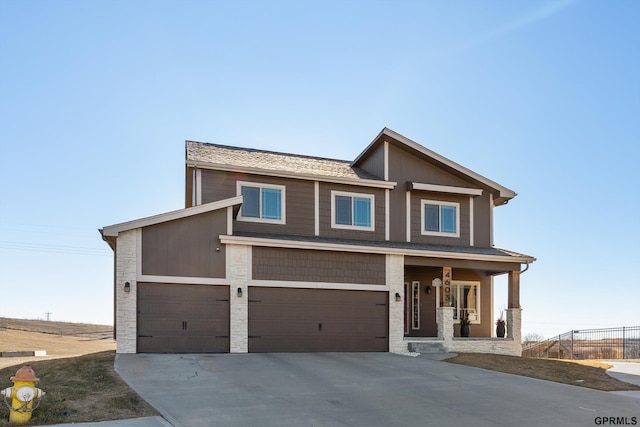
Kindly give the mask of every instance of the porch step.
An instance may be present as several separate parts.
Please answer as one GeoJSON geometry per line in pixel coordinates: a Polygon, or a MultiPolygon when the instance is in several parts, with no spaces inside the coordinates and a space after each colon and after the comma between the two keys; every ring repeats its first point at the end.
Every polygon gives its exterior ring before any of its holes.
{"type": "Polygon", "coordinates": [[[447,349],[439,342],[432,342],[425,341],[421,342],[408,342],[408,351],[413,352],[426,354],[441,353],[448,353],[447,349]]]}

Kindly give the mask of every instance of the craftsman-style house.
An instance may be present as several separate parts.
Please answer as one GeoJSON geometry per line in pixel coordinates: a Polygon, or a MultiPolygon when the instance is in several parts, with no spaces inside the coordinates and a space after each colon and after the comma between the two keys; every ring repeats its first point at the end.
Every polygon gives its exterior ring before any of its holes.
{"type": "Polygon", "coordinates": [[[190,141],[186,141],[186,208],[103,228],[102,236],[115,252],[115,326],[118,353],[153,352],[197,353],[218,352],[417,351],[474,351],[519,355],[521,307],[519,301],[520,272],[535,258],[493,247],[493,208],[506,204],[516,193],[386,128],[352,162],[190,141]],[[493,311],[493,277],[508,274],[507,336],[495,338],[496,315],[493,311]],[[460,320],[467,319],[471,325],[470,337],[460,337],[460,320]]]}

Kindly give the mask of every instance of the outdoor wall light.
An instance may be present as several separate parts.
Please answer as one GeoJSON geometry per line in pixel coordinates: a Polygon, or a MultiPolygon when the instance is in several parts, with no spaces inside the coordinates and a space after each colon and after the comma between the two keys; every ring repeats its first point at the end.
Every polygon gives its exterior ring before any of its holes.
{"type": "Polygon", "coordinates": [[[401,297],[399,293],[396,293],[395,295],[395,299],[398,303],[399,302],[401,301],[401,297]]]}
{"type": "Polygon", "coordinates": [[[130,282],[125,282],[124,287],[124,291],[127,293],[129,293],[131,289],[131,287],[130,282]]]}
{"type": "Polygon", "coordinates": [[[432,290],[431,291],[431,286],[427,285],[426,286],[425,290],[426,294],[431,294],[432,290]]]}
{"type": "Polygon", "coordinates": [[[243,294],[242,289],[243,288],[239,287],[237,289],[237,295],[238,297],[242,297],[243,294]]]}

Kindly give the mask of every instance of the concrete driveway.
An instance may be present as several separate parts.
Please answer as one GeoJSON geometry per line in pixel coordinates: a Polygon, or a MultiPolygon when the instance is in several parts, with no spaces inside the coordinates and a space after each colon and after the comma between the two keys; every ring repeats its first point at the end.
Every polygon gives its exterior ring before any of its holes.
{"type": "Polygon", "coordinates": [[[459,426],[581,426],[596,425],[605,417],[625,417],[631,424],[633,416],[640,424],[640,399],[632,397],[494,372],[441,362],[425,356],[411,357],[385,353],[315,353],[311,354],[227,354],[205,355],[155,355],[145,354],[117,355],[116,370],[140,395],[159,410],[167,421],[176,426],[459,426]]]}

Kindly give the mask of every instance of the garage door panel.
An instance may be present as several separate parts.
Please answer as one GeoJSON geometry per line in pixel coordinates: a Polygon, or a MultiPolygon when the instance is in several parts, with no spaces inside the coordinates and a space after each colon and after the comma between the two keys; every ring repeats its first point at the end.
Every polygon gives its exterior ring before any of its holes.
{"type": "Polygon", "coordinates": [[[219,286],[170,284],[138,283],[138,352],[161,353],[192,353],[229,352],[229,287],[219,286]]]}
{"type": "Polygon", "coordinates": [[[276,288],[260,288],[250,287],[249,292],[249,352],[301,352],[324,351],[388,351],[388,292],[276,288]]]}

